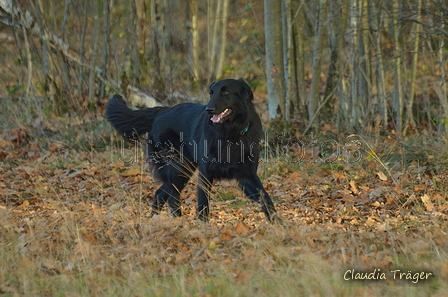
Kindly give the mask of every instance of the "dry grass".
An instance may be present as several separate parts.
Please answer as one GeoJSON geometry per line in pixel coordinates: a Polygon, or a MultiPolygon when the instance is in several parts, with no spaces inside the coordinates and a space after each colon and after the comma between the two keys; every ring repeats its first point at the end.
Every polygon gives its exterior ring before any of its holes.
{"type": "MultiPolygon", "coordinates": [[[[308,162],[289,167],[284,164],[263,164],[264,185],[278,205],[279,212],[285,222],[284,226],[268,224],[254,203],[239,203],[242,194],[231,183],[221,182],[215,188],[218,198],[213,200],[211,223],[205,224],[195,220],[196,181],[191,182],[183,193],[183,218],[173,219],[166,212],[150,219],[147,197],[152,197],[157,185],[148,174],[142,174],[142,164],[120,164],[117,160],[117,147],[98,149],[97,145],[106,142],[111,130],[93,121],[52,122],[53,133],[12,113],[13,122],[3,122],[0,177],[0,295],[7,296],[335,296],[448,296],[448,245],[446,205],[446,174],[436,168],[432,176],[416,170],[397,175],[398,185],[378,179],[377,172],[388,166],[392,175],[398,173],[378,150],[377,155],[383,162],[375,167],[366,154],[366,164],[345,166],[341,164],[318,165],[308,162]],[[344,274],[351,269],[369,273],[379,269],[386,274],[387,280],[344,280],[344,274]],[[396,270],[433,273],[429,280],[396,280],[390,271],[396,270]],[[426,193],[433,203],[433,211],[420,199],[426,193]],[[22,127],[12,133],[11,127],[22,127]]],[[[402,162],[402,167],[411,168],[413,163],[402,162]]]]}
{"type": "Polygon", "coordinates": [[[169,295],[174,296],[309,296],[430,296],[435,293],[442,297],[447,294],[448,265],[446,259],[447,244],[446,233],[440,228],[428,228],[403,233],[393,230],[383,232],[361,233],[330,225],[318,226],[304,226],[299,223],[287,222],[284,227],[261,224],[255,227],[242,223],[230,222],[220,226],[213,221],[209,224],[203,224],[188,216],[177,220],[163,215],[151,219],[120,211],[104,214],[102,210],[92,211],[92,215],[74,213],[64,207],[55,207],[53,211],[59,218],[53,221],[37,213],[21,220],[22,226],[7,225],[9,217],[15,214],[2,208],[0,259],[0,292],[6,296],[147,296],[169,295]],[[344,281],[344,272],[351,268],[371,272],[376,268],[385,272],[396,269],[433,272],[435,277],[414,284],[410,281],[393,281],[389,272],[388,280],[354,281],[344,281]],[[86,227],[88,219],[96,226],[86,227]]]}

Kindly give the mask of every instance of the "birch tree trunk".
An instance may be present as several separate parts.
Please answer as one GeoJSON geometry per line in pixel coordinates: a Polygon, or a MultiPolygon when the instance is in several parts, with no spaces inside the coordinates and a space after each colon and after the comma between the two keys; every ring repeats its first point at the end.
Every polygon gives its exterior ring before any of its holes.
{"type": "Polygon", "coordinates": [[[312,69],[312,78],[310,87],[309,102],[308,101],[309,118],[310,120],[315,117],[315,113],[318,107],[319,99],[320,78],[321,72],[322,46],[326,30],[325,29],[325,24],[327,12],[327,0],[319,0],[318,17],[318,21],[315,30],[313,54],[312,69]]]}
{"type": "Polygon", "coordinates": [[[293,10],[291,0],[286,0],[284,3],[284,12],[286,15],[286,21],[284,25],[284,29],[286,33],[285,59],[284,60],[286,89],[285,96],[285,120],[289,121],[291,116],[290,111],[294,109],[289,105],[293,102],[297,102],[297,90],[295,82],[296,82],[296,65],[294,61],[294,44],[293,40],[294,36],[293,15],[293,10]]]}
{"type": "MultiPolygon", "coordinates": [[[[81,42],[79,50],[79,55],[81,63],[82,64],[84,63],[85,41],[86,37],[87,25],[88,21],[87,14],[87,6],[88,0],[83,0],[83,18],[82,25],[81,34],[80,38],[81,42]]],[[[84,67],[81,65],[79,65],[79,70],[78,95],[81,96],[83,87],[84,79],[84,67]]]]}
{"type": "Polygon", "coordinates": [[[198,0],[187,1],[187,22],[186,26],[187,32],[188,61],[190,72],[192,77],[195,82],[199,81],[200,76],[199,65],[199,43],[198,20],[198,0]]]}
{"type": "Polygon", "coordinates": [[[358,48],[359,69],[358,90],[358,111],[356,120],[356,124],[363,123],[370,115],[374,113],[371,109],[370,98],[370,89],[371,91],[370,82],[371,77],[370,72],[371,66],[370,66],[369,43],[369,34],[370,30],[369,23],[369,17],[368,0],[360,0],[360,11],[358,48]]]}
{"type": "Polygon", "coordinates": [[[376,78],[377,94],[379,106],[380,110],[379,110],[383,124],[382,125],[384,130],[388,125],[388,104],[386,95],[384,73],[384,67],[382,46],[381,31],[383,16],[383,11],[381,7],[383,2],[379,2],[376,7],[376,17],[373,22],[374,26],[373,28],[374,32],[375,48],[375,53],[377,58],[376,69],[376,78]]]}
{"type": "Polygon", "coordinates": [[[95,36],[92,55],[90,63],[89,82],[89,89],[88,93],[89,97],[89,103],[93,105],[93,101],[95,93],[95,86],[94,88],[95,80],[95,65],[98,52],[99,43],[100,25],[100,21],[98,16],[101,12],[101,11],[98,6],[98,2],[94,1],[95,5],[94,6],[95,10],[94,25],[94,36],[95,36]]]}
{"type": "Polygon", "coordinates": [[[219,46],[217,49],[218,62],[214,72],[214,77],[217,79],[221,79],[223,76],[223,71],[226,51],[227,41],[228,16],[229,4],[229,0],[219,0],[223,2],[222,7],[222,14],[217,21],[219,20],[219,25],[221,29],[219,40],[219,46]]]}
{"type": "MultiPolygon", "coordinates": [[[[222,14],[223,0],[217,0],[217,4],[214,16],[214,24],[212,33],[211,37],[209,34],[209,44],[210,42],[209,50],[210,48],[209,55],[209,63],[208,67],[209,71],[209,80],[211,81],[215,79],[214,75],[215,73],[216,56],[218,52],[219,47],[218,43],[219,37],[220,23],[219,19],[222,14]]],[[[210,5],[209,2],[208,5],[210,5]]]]}
{"type": "Polygon", "coordinates": [[[350,60],[351,64],[350,81],[350,100],[348,106],[346,106],[348,109],[348,116],[350,125],[353,129],[357,121],[358,109],[358,93],[359,69],[359,51],[358,44],[359,34],[358,30],[359,22],[359,4],[358,0],[351,0],[350,17],[350,28],[351,32],[350,37],[350,60]]]}
{"type": "Polygon", "coordinates": [[[343,42],[344,44],[343,33],[347,25],[348,15],[348,0],[342,0],[340,1],[331,1],[329,5],[329,14],[327,27],[330,50],[330,64],[329,68],[326,88],[324,94],[324,98],[330,96],[326,105],[323,110],[323,114],[327,117],[333,116],[337,111],[337,105],[334,101],[335,94],[334,89],[338,87],[342,75],[344,71],[342,56],[343,42]]]}
{"type": "MultiPolygon", "coordinates": [[[[440,78],[440,83],[436,84],[435,91],[439,98],[441,104],[444,110],[444,120],[440,121],[443,125],[443,132],[447,134],[448,128],[447,130],[448,124],[448,101],[446,87],[446,76],[445,65],[444,52],[446,44],[445,43],[445,37],[442,35],[440,39],[439,49],[437,54],[438,58],[440,73],[441,73],[440,78]]],[[[442,32],[445,27],[442,21],[441,28],[442,32]]],[[[442,11],[440,14],[440,18],[443,19],[444,15],[442,11]]]]}
{"type": "Polygon", "coordinates": [[[209,66],[208,64],[209,72],[209,81],[222,78],[225,59],[225,53],[227,42],[228,12],[229,8],[229,0],[217,0],[217,4],[214,17],[214,23],[212,35],[209,35],[209,66]]]}
{"type": "Polygon", "coordinates": [[[282,29],[281,12],[281,0],[264,0],[265,24],[266,68],[268,95],[268,102],[269,118],[272,119],[280,117],[284,117],[285,95],[285,90],[284,73],[282,29]]]}
{"type": "Polygon", "coordinates": [[[154,7],[151,1],[145,0],[134,0],[136,21],[135,24],[135,30],[137,38],[137,42],[139,49],[144,52],[148,51],[147,44],[149,36],[149,27],[151,15],[150,10],[151,12],[151,7],[154,7]]]}
{"type": "Polygon", "coordinates": [[[125,49],[125,57],[123,78],[121,83],[121,87],[124,93],[128,87],[124,81],[128,80],[127,79],[126,74],[128,75],[131,82],[135,84],[141,84],[141,76],[142,71],[140,61],[138,57],[139,37],[137,32],[139,31],[137,9],[138,11],[138,2],[135,0],[127,0],[126,11],[126,25],[127,29],[125,49]]]}
{"type": "MultiPolygon", "coordinates": [[[[305,21],[303,9],[303,5],[297,5],[297,2],[290,1],[291,3],[292,22],[291,26],[292,34],[291,32],[292,43],[291,56],[293,68],[295,72],[291,73],[290,69],[290,74],[293,84],[291,92],[296,92],[295,101],[292,101],[295,105],[296,117],[300,111],[306,111],[307,98],[308,98],[306,90],[305,73],[305,58],[304,47],[305,39],[303,31],[305,26],[305,21]]],[[[305,116],[304,113],[300,116],[305,116]]],[[[294,98],[290,99],[294,100],[294,98]]]]}
{"type": "Polygon", "coordinates": [[[401,57],[402,53],[399,37],[399,30],[398,17],[400,10],[400,5],[399,0],[392,0],[392,10],[393,32],[394,56],[394,109],[396,117],[396,129],[399,134],[401,134],[403,129],[403,119],[404,107],[402,87],[402,73],[401,69],[402,65],[402,61],[401,57]]]}
{"type": "Polygon", "coordinates": [[[407,107],[406,120],[407,125],[406,125],[405,129],[407,129],[408,124],[415,125],[415,122],[413,118],[413,113],[412,115],[414,101],[417,67],[418,61],[419,49],[421,26],[421,16],[422,0],[417,0],[416,5],[417,13],[416,18],[414,38],[414,42],[412,54],[412,65],[410,83],[410,87],[408,103],[407,107]]]}
{"type": "Polygon", "coordinates": [[[154,88],[159,91],[164,91],[166,86],[164,80],[165,73],[166,51],[166,42],[165,21],[165,17],[164,10],[167,8],[163,5],[165,4],[163,0],[154,0],[153,2],[154,6],[153,11],[154,9],[154,38],[155,60],[154,58],[155,69],[153,85],[154,88]]]}
{"type": "Polygon", "coordinates": [[[104,97],[105,95],[105,88],[106,74],[108,67],[108,63],[110,52],[109,45],[110,47],[110,12],[109,1],[104,1],[103,5],[103,9],[102,13],[103,17],[103,55],[102,66],[101,66],[104,72],[104,73],[101,74],[103,79],[101,82],[100,91],[100,97],[104,97]]]}

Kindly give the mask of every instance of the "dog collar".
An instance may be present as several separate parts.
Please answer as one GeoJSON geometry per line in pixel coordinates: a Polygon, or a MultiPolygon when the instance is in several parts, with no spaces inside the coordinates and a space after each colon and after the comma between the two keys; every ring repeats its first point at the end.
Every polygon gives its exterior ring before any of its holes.
{"type": "Polygon", "coordinates": [[[242,135],[243,135],[249,130],[250,124],[249,122],[248,125],[239,133],[242,135]]]}

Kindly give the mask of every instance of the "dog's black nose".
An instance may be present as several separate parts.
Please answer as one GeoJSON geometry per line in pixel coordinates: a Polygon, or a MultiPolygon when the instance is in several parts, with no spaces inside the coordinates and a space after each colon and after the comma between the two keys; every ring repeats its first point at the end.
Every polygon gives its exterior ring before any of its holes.
{"type": "Polygon", "coordinates": [[[208,114],[213,114],[215,111],[215,109],[207,106],[206,108],[206,112],[210,113],[208,114]]]}

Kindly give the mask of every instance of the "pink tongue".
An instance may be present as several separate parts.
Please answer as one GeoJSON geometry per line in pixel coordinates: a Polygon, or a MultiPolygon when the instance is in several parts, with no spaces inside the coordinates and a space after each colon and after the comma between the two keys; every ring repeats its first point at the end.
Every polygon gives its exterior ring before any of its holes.
{"type": "Polygon", "coordinates": [[[209,119],[213,122],[216,122],[220,120],[220,119],[219,115],[215,115],[209,119]]]}

